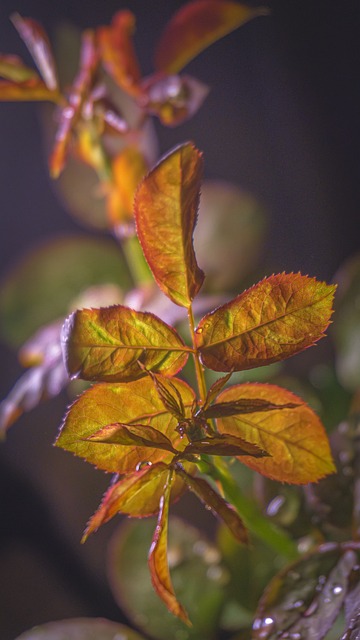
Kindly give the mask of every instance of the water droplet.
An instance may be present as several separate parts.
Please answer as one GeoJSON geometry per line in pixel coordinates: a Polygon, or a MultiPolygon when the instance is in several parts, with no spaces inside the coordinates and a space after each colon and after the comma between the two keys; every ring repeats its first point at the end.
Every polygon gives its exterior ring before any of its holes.
{"type": "Polygon", "coordinates": [[[284,607],[284,610],[291,611],[295,609],[299,609],[300,608],[304,605],[304,601],[299,599],[298,601],[292,602],[287,603],[284,607]]]}
{"type": "Polygon", "coordinates": [[[253,626],[253,630],[256,632],[254,637],[258,640],[266,640],[270,635],[273,632],[275,623],[272,617],[266,617],[264,618],[258,618],[254,620],[253,626]]]}
{"type": "Polygon", "coordinates": [[[268,516],[273,517],[277,515],[284,504],[286,500],[284,496],[278,495],[280,496],[277,496],[269,503],[267,507],[266,512],[268,516]]]}
{"type": "Polygon", "coordinates": [[[301,633],[297,632],[296,632],[289,634],[289,640],[302,640],[302,636],[301,633]]]}
{"type": "Polygon", "coordinates": [[[139,471],[146,467],[148,467],[152,466],[152,462],[150,461],[142,461],[138,463],[135,468],[137,472],[138,471],[139,471]]]}
{"type": "Polygon", "coordinates": [[[332,589],[332,593],[335,595],[340,595],[342,592],[343,591],[343,587],[340,585],[333,585],[332,589]]]}
{"type": "Polygon", "coordinates": [[[197,328],[196,331],[197,334],[201,334],[203,332],[203,328],[201,327],[199,328],[197,328]]]}

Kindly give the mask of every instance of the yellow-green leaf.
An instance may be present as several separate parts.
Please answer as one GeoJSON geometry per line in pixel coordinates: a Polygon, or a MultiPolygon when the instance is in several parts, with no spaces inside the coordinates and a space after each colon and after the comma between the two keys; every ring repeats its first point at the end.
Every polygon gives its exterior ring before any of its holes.
{"type": "MultiPolygon", "coordinates": [[[[160,502],[167,480],[169,472],[168,466],[160,462],[144,468],[127,476],[123,479],[113,485],[111,485],[105,494],[100,506],[90,520],[84,533],[82,541],[85,541],[90,534],[94,532],[103,524],[107,522],[111,519],[118,513],[126,514],[132,517],[143,517],[158,514],[160,502]]],[[[178,497],[183,492],[186,487],[181,478],[176,478],[172,486],[171,497],[172,500],[178,497]]]]}
{"type": "Polygon", "coordinates": [[[269,411],[218,418],[217,425],[220,433],[232,434],[258,446],[269,453],[271,457],[256,458],[248,456],[241,456],[240,461],[262,474],[275,480],[297,484],[303,484],[316,481],[336,470],[332,459],[328,440],[323,426],[319,418],[309,406],[291,392],[275,385],[250,383],[249,384],[235,385],[225,390],[219,395],[218,400],[224,402],[242,399],[247,400],[260,399],[283,405],[290,403],[297,406],[269,411]]]}
{"type": "MultiPolygon", "coordinates": [[[[162,449],[114,444],[106,444],[92,441],[88,439],[105,427],[118,423],[127,424],[130,430],[131,424],[149,425],[168,437],[175,449],[183,450],[187,445],[176,430],[178,421],[164,406],[149,376],[145,378],[134,382],[114,384],[108,383],[96,385],[84,392],[71,407],[66,417],[56,445],[75,454],[102,469],[110,472],[127,473],[135,471],[142,463],[163,461],[168,462],[172,460],[174,454],[162,449]]],[[[183,381],[173,377],[172,382],[181,396],[187,419],[190,416],[195,397],[192,389],[183,381]]]]}
{"type": "Polygon", "coordinates": [[[187,3],[175,14],[168,24],[159,40],[155,55],[155,65],[158,70],[173,74],[178,72],[192,59],[210,45],[254,17],[260,15],[266,15],[269,11],[263,7],[253,8],[243,4],[226,0],[196,0],[187,3]]]}
{"type": "Polygon", "coordinates": [[[217,371],[244,370],[270,364],[287,358],[313,345],[316,341],[324,336],[324,332],[327,328],[332,314],[332,303],[336,287],[299,274],[287,274],[283,273],[266,278],[228,303],[208,314],[201,320],[196,331],[196,343],[205,366],[217,371]]]}
{"type": "Polygon", "coordinates": [[[146,258],[158,285],[171,300],[177,304],[188,308],[201,286],[205,276],[197,264],[193,246],[193,232],[196,225],[202,169],[202,160],[200,152],[189,142],[177,148],[164,158],[160,162],[144,179],[138,188],[135,199],[135,213],[138,235],[146,258]]]}
{"type": "Polygon", "coordinates": [[[186,611],[176,598],[170,575],[168,563],[168,518],[170,495],[174,478],[173,471],[168,469],[167,476],[167,480],[160,503],[160,508],[158,520],[151,546],[148,559],[151,577],[154,588],[164,603],[171,613],[183,620],[186,624],[190,624],[186,611]]]}
{"type": "Polygon", "coordinates": [[[32,69],[24,65],[23,61],[17,55],[12,55],[0,54],[0,77],[13,82],[23,82],[32,79],[37,78],[38,74],[32,69]]]}
{"type": "Polygon", "coordinates": [[[66,365],[71,378],[78,377],[87,380],[110,381],[129,381],[146,375],[144,369],[174,375],[185,365],[189,350],[175,330],[151,313],[135,311],[120,305],[105,308],[78,310],[69,316],[63,325],[62,340],[66,365]]]}

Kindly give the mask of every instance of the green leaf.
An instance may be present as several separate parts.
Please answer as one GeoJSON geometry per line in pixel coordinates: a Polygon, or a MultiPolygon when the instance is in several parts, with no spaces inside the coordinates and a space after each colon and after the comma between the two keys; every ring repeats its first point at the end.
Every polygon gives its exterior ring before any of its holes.
{"type": "Polygon", "coordinates": [[[170,612],[174,615],[178,617],[184,622],[189,625],[191,624],[186,611],[177,599],[175,594],[170,575],[168,561],[168,523],[170,496],[174,475],[173,470],[168,470],[167,475],[167,480],[161,500],[158,520],[154,535],[150,549],[148,560],[151,578],[155,590],[170,612]]]}
{"type": "MultiPolygon", "coordinates": [[[[100,506],[90,520],[81,541],[85,542],[88,536],[119,513],[123,513],[132,517],[141,517],[153,515],[159,513],[159,507],[169,475],[169,468],[164,464],[160,462],[128,475],[108,488],[100,506]]],[[[179,478],[171,487],[171,499],[173,500],[183,493],[185,489],[185,483],[179,478]]]]}
{"type": "Polygon", "coordinates": [[[46,33],[40,24],[36,21],[30,18],[23,18],[17,12],[11,16],[12,22],[25,43],[37,66],[44,81],[47,88],[52,91],[57,91],[59,87],[55,62],[49,39],[46,33]]]}
{"type": "Polygon", "coordinates": [[[359,561],[359,550],[356,543],[349,543],[342,546],[334,543],[330,543],[322,546],[316,551],[280,572],[269,584],[259,603],[253,628],[253,640],[274,640],[285,633],[289,633],[289,638],[306,638],[306,640],[322,640],[331,628],[338,617],[344,604],[350,586],[355,578],[355,584],[359,584],[359,579],[354,570],[359,561]]]}
{"type": "Polygon", "coordinates": [[[117,284],[125,290],[130,287],[130,279],[123,259],[115,243],[109,240],[78,235],[80,236],[66,236],[46,243],[32,250],[6,275],[0,286],[0,330],[2,337],[12,345],[19,346],[32,335],[39,327],[68,314],[72,300],[88,287],[103,284],[117,284]]]}
{"type": "Polygon", "coordinates": [[[235,385],[224,390],[218,397],[219,402],[229,402],[245,399],[250,401],[254,399],[265,400],[278,405],[288,405],[288,408],[273,409],[267,412],[260,411],[249,414],[241,414],[218,418],[217,423],[219,432],[237,436],[266,450],[270,456],[261,458],[241,456],[241,462],[264,475],[278,481],[300,484],[316,481],[336,470],[332,460],[329,444],[323,425],[312,409],[299,398],[290,392],[274,385],[266,384],[251,383],[240,385],[235,385]]]}
{"type": "Polygon", "coordinates": [[[193,247],[192,236],[196,224],[202,168],[201,154],[190,142],[177,148],[164,158],[160,162],[144,179],[138,188],[135,199],[135,214],[138,236],[146,258],[157,283],[167,296],[178,305],[188,308],[201,286],[205,276],[197,264],[193,247]]]}
{"type": "Polygon", "coordinates": [[[238,541],[247,545],[248,541],[247,531],[244,524],[235,509],[222,498],[204,479],[191,476],[185,472],[181,466],[177,465],[176,470],[176,474],[181,477],[191,491],[193,491],[201,501],[205,504],[207,508],[211,509],[212,513],[220,518],[227,525],[231,532],[238,541]]]}
{"type": "Polygon", "coordinates": [[[97,309],[83,309],[75,312],[67,318],[63,326],[62,341],[67,370],[72,378],[79,377],[86,380],[113,381],[127,381],[142,377],[146,374],[143,368],[173,376],[185,365],[189,350],[175,330],[151,313],[135,311],[120,305],[97,309]]]}
{"type": "MultiPolygon", "coordinates": [[[[148,425],[167,436],[175,449],[183,450],[186,445],[176,430],[177,420],[164,406],[150,378],[150,376],[133,382],[113,384],[109,383],[99,384],[85,391],[71,407],[66,417],[56,445],[74,453],[100,468],[111,472],[126,473],[135,471],[142,463],[163,461],[170,462],[174,454],[161,449],[150,449],[146,446],[139,447],[115,444],[105,444],[88,440],[89,437],[99,432],[102,428],[119,423],[126,424],[130,429],[132,423],[136,425],[148,425]]],[[[187,417],[190,417],[194,399],[194,391],[184,382],[175,378],[171,381],[181,395],[187,417]]]]}
{"type": "Polygon", "coordinates": [[[170,614],[156,594],[152,586],[146,561],[154,530],[154,521],[147,519],[122,521],[111,542],[108,563],[109,580],[115,598],[121,608],[136,627],[150,637],[160,640],[166,640],[178,638],[182,640],[213,640],[218,635],[220,610],[227,597],[229,571],[224,566],[218,548],[201,532],[178,518],[169,517],[169,531],[168,554],[172,582],[176,594],[187,610],[193,626],[188,628],[177,618],[170,614]]]}
{"type": "Polygon", "coordinates": [[[157,69],[166,73],[174,74],[180,70],[193,58],[210,45],[257,15],[266,15],[269,11],[262,7],[252,8],[240,3],[223,0],[219,2],[215,0],[197,0],[187,3],[173,16],[159,40],[155,55],[155,65],[157,69]]]}
{"type": "Polygon", "coordinates": [[[91,618],[74,618],[55,622],[51,622],[37,626],[32,629],[21,634],[16,640],[51,640],[80,640],[114,640],[118,638],[122,640],[145,640],[143,636],[123,625],[103,619],[91,618]]]}
{"type": "Polygon", "coordinates": [[[269,364],[285,359],[311,346],[322,337],[329,324],[332,313],[332,303],[336,287],[299,274],[287,274],[283,273],[266,278],[228,303],[202,318],[196,331],[196,343],[205,366],[217,371],[244,370],[269,364]]]}

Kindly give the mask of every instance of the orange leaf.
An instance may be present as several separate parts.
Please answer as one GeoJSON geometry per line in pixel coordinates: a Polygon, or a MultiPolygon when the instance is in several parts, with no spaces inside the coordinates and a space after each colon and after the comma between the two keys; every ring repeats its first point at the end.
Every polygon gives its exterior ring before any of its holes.
{"type": "Polygon", "coordinates": [[[244,370],[265,365],[285,359],[311,346],[323,336],[331,318],[333,297],[336,287],[299,274],[287,274],[283,273],[266,278],[228,303],[202,318],[196,331],[196,343],[205,366],[217,371],[244,370]]]}
{"type": "Polygon", "coordinates": [[[54,57],[48,37],[42,26],[37,22],[30,18],[23,18],[18,13],[11,15],[11,19],[20,36],[24,41],[36,64],[44,81],[47,88],[51,91],[58,91],[58,81],[56,67],[54,57]]]}
{"type": "Polygon", "coordinates": [[[185,4],[171,19],[160,38],[155,55],[155,66],[158,70],[168,73],[177,73],[192,59],[210,45],[254,17],[267,14],[268,10],[263,7],[252,8],[243,4],[225,0],[196,0],[185,4]]]}
{"type": "Polygon", "coordinates": [[[202,285],[204,275],[197,265],[193,245],[192,236],[196,224],[199,199],[202,168],[201,154],[190,142],[177,148],[164,158],[160,162],[144,179],[138,188],[135,200],[135,213],[138,235],[146,258],[158,285],[171,300],[177,304],[188,308],[202,285]]]}
{"type": "MultiPolygon", "coordinates": [[[[84,542],[90,534],[97,530],[101,525],[107,522],[111,519],[118,513],[126,514],[132,517],[143,517],[158,514],[160,502],[168,476],[169,472],[168,466],[160,462],[144,468],[127,476],[123,479],[110,486],[105,494],[100,506],[90,520],[84,533],[82,540],[84,542]]],[[[178,477],[173,484],[171,494],[171,500],[176,499],[185,490],[185,483],[178,477]]]]}
{"type": "Polygon", "coordinates": [[[135,424],[128,425],[120,423],[105,426],[97,432],[86,439],[92,442],[97,442],[107,444],[134,446],[144,446],[152,448],[159,448],[176,454],[177,452],[173,447],[171,442],[167,436],[149,425],[135,424]]]}
{"type": "Polygon", "coordinates": [[[309,406],[291,392],[274,385],[251,383],[231,386],[219,395],[218,400],[226,402],[242,399],[246,400],[261,399],[276,404],[297,404],[292,408],[283,408],[266,412],[236,415],[217,419],[218,428],[221,433],[232,434],[254,444],[267,451],[271,457],[258,458],[243,456],[239,459],[246,465],[264,475],[279,481],[300,484],[314,482],[335,471],[326,434],[320,420],[309,406]]]}
{"type": "Polygon", "coordinates": [[[98,28],[96,35],[103,64],[106,70],[119,86],[131,95],[138,96],[141,92],[139,85],[141,75],[132,40],[132,37],[135,30],[135,16],[128,10],[117,11],[112,20],[111,26],[98,28]]]}
{"type": "Polygon", "coordinates": [[[111,381],[133,380],[146,374],[145,369],[175,375],[186,363],[189,350],[175,330],[151,313],[135,311],[120,304],[112,307],[78,310],[69,316],[63,326],[62,339],[65,361],[70,376],[74,378],[79,377],[86,380],[111,381]]]}
{"type": "MultiPolygon", "coordinates": [[[[66,417],[56,445],[85,459],[99,468],[110,472],[127,473],[135,471],[139,464],[147,462],[171,461],[174,453],[146,446],[133,446],[114,444],[105,444],[88,440],[105,427],[119,423],[126,424],[130,430],[132,424],[150,426],[164,434],[171,442],[173,447],[181,451],[187,445],[176,430],[178,420],[164,406],[149,376],[140,380],[127,383],[112,384],[110,383],[98,384],[87,390],[73,403],[66,417]]],[[[192,389],[185,382],[173,377],[172,382],[181,396],[186,416],[190,417],[195,397],[192,389]]]]}
{"type": "Polygon", "coordinates": [[[0,81],[0,101],[49,101],[57,103],[60,95],[55,91],[49,90],[40,78],[35,78],[24,82],[17,83],[9,81],[0,81]]]}
{"type": "Polygon", "coordinates": [[[134,224],[133,212],[134,198],[136,190],[141,180],[147,172],[147,167],[144,156],[139,150],[134,147],[128,146],[112,161],[112,172],[113,182],[107,200],[107,209],[110,222],[113,228],[123,228],[130,224],[134,224]]]}
{"type": "Polygon", "coordinates": [[[154,588],[170,612],[182,620],[189,625],[191,624],[186,612],[177,599],[172,584],[168,564],[167,550],[168,542],[168,518],[170,495],[174,479],[173,470],[168,470],[167,480],[160,503],[160,509],[157,523],[149,554],[149,565],[151,577],[154,588]]]}

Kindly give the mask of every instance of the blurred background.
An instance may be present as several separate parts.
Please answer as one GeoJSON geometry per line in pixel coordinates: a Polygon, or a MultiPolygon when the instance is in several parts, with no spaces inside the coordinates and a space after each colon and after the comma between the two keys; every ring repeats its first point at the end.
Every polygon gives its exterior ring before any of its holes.
{"type": "MultiPolygon", "coordinates": [[[[212,88],[203,106],[191,120],[172,130],[155,123],[161,154],[182,141],[192,139],[204,153],[206,179],[228,180],[255,197],[266,214],[267,234],[261,261],[261,272],[297,271],[331,281],[344,260],[359,250],[360,154],[360,88],[358,64],[360,44],[360,5],[345,1],[341,3],[276,0],[270,2],[271,16],[257,18],[209,48],[188,65],[186,71],[212,88]]],[[[86,521],[96,507],[107,484],[104,474],[66,453],[52,447],[68,399],[64,394],[19,419],[0,448],[0,633],[2,640],[12,640],[31,625],[62,618],[89,615],[124,620],[109,590],[105,574],[106,543],[116,523],[105,528],[80,548],[79,541],[86,521]]],[[[68,212],[48,174],[47,157],[49,150],[44,133],[44,110],[40,104],[0,103],[0,236],[1,240],[0,265],[3,279],[25,253],[53,236],[84,233],[80,224],[68,212]]],[[[69,23],[78,29],[109,23],[114,11],[128,6],[138,18],[135,42],[144,75],[151,72],[153,47],[167,20],[183,2],[157,0],[153,2],[98,0],[88,3],[63,0],[55,4],[38,0],[0,0],[0,52],[17,54],[29,62],[27,51],[8,18],[15,11],[40,21],[53,39],[59,40],[59,27],[69,23]]],[[[14,351],[5,343],[1,345],[0,399],[4,397],[22,372],[14,351]]],[[[192,503],[190,499],[177,507],[177,512],[191,513],[192,503]]],[[[97,237],[90,228],[86,233],[97,237]]]]}

